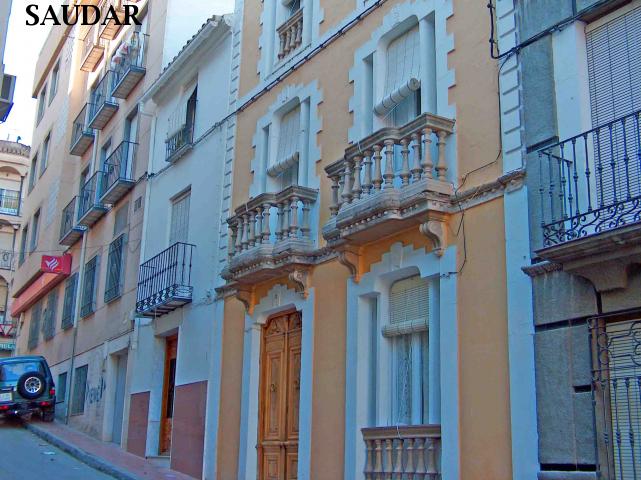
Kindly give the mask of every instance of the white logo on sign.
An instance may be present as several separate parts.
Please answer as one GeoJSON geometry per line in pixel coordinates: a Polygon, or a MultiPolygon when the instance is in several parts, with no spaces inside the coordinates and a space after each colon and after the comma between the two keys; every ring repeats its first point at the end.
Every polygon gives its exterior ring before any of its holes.
{"type": "Polygon", "coordinates": [[[58,259],[56,258],[51,258],[50,260],[46,260],[45,263],[48,269],[53,270],[58,267],[59,263],[58,259]]]}

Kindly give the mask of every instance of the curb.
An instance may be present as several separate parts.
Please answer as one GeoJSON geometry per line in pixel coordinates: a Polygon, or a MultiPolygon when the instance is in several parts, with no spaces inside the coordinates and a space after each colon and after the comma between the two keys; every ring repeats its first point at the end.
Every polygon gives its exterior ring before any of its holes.
{"type": "Polygon", "coordinates": [[[28,422],[23,422],[23,427],[37,436],[96,470],[111,476],[118,480],[141,480],[141,478],[124,470],[118,468],[98,457],[85,451],[33,424],[28,422]]]}

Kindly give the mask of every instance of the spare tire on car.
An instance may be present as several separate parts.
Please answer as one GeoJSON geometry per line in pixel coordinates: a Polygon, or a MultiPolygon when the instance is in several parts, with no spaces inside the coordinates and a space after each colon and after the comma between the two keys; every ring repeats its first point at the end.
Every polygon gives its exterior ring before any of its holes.
{"type": "Polygon", "coordinates": [[[41,397],[46,392],[46,381],[44,375],[36,371],[32,372],[27,372],[20,376],[17,382],[17,389],[19,393],[23,398],[31,400],[41,397]]]}

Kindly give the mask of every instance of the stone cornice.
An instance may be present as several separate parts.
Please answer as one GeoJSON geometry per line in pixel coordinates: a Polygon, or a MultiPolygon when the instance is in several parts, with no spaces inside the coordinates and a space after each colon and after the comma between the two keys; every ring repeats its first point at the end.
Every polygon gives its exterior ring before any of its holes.
{"type": "Polygon", "coordinates": [[[517,190],[523,187],[526,171],[522,168],[507,173],[493,181],[471,188],[458,192],[453,197],[453,202],[462,209],[466,209],[497,198],[504,195],[505,191],[509,192],[517,190]]]}
{"type": "Polygon", "coordinates": [[[528,266],[522,267],[522,271],[532,278],[550,273],[550,272],[561,271],[563,270],[563,266],[560,264],[546,261],[544,262],[528,266]]]}
{"type": "Polygon", "coordinates": [[[2,140],[0,140],[0,153],[4,153],[22,156],[29,159],[31,147],[17,142],[2,140]]]}

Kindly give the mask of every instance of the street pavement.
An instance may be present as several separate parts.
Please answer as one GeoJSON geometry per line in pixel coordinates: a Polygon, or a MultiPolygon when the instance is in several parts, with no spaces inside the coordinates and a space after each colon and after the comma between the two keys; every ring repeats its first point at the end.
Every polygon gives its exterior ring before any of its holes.
{"type": "Polygon", "coordinates": [[[95,470],[46,442],[23,428],[18,421],[9,419],[0,419],[0,480],[113,480],[113,478],[95,470]]]}

